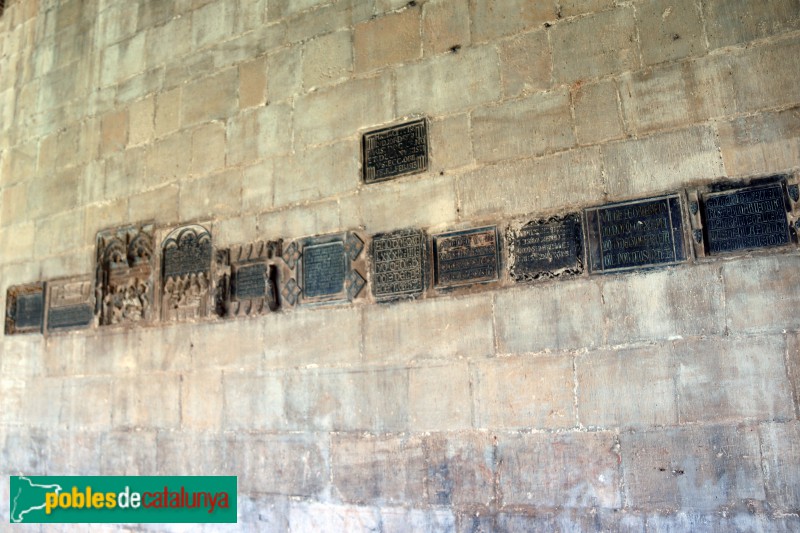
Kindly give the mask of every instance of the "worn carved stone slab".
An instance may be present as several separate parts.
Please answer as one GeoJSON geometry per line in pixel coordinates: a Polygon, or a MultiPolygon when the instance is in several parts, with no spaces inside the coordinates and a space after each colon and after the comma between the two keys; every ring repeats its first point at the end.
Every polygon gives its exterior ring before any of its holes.
{"type": "Polygon", "coordinates": [[[103,326],[111,325],[145,323],[152,322],[154,318],[154,236],[152,223],[106,230],[98,233],[96,253],[96,293],[99,315],[99,323],[103,326]]]}
{"type": "Polygon", "coordinates": [[[370,247],[371,267],[371,284],[373,296],[379,301],[389,301],[402,298],[410,298],[418,296],[423,292],[426,286],[426,273],[428,268],[427,253],[427,236],[423,230],[405,229],[373,236],[370,247]]]}
{"type": "Polygon", "coordinates": [[[683,231],[683,223],[680,198],[676,195],[667,196],[606,205],[585,210],[587,231],[590,273],[606,273],[680,263],[686,260],[683,231]]]}
{"type": "Polygon", "coordinates": [[[425,171],[428,167],[428,152],[427,125],[425,119],[420,119],[414,121],[365,133],[362,140],[363,172],[364,183],[373,183],[401,176],[425,171]]]}
{"type": "Polygon", "coordinates": [[[454,287],[492,281],[499,279],[499,237],[496,226],[479,228],[433,235],[434,270],[435,286],[439,288],[454,287]]]}
{"type": "Polygon", "coordinates": [[[230,317],[254,315],[278,310],[280,303],[278,288],[278,268],[276,264],[282,253],[282,241],[259,242],[237,246],[224,251],[218,251],[216,274],[219,314],[230,317]]]}
{"type": "Polygon", "coordinates": [[[161,315],[163,321],[170,322],[204,318],[218,312],[218,297],[213,279],[214,253],[211,234],[204,226],[194,224],[177,228],[168,234],[162,243],[161,298],[161,315]]]}
{"type": "Polygon", "coordinates": [[[91,327],[95,324],[95,290],[94,281],[88,276],[50,281],[46,285],[47,294],[46,301],[46,332],[51,333],[91,327]]]}
{"type": "Polygon", "coordinates": [[[9,287],[6,300],[5,334],[36,333],[42,333],[44,321],[44,283],[34,283],[9,287]]]}
{"type": "Polygon", "coordinates": [[[789,208],[786,185],[783,181],[747,187],[727,191],[703,194],[701,200],[705,246],[708,253],[712,255],[721,253],[760,248],[783,246],[791,243],[791,234],[787,212],[789,208]]]}
{"type": "Polygon", "coordinates": [[[282,256],[284,273],[280,276],[282,280],[280,293],[283,302],[289,305],[331,303],[351,301],[357,298],[366,284],[364,255],[365,240],[355,232],[307,238],[291,242],[284,250],[282,256]]]}
{"type": "Polygon", "coordinates": [[[553,217],[548,219],[530,221],[519,227],[512,225],[508,231],[509,273],[512,279],[519,282],[558,277],[564,275],[577,275],[584,271],[583,248],[583,235],[580,214],[571,214],[561,217],[553,217]]]}

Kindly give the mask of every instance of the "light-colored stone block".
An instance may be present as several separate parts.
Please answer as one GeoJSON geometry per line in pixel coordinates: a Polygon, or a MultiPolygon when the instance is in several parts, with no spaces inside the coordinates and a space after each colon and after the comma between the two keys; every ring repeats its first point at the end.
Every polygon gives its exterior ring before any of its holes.
{"type": "Polygon", "coordinates": [[[249,212],[260,212],[270,208],[273,204],[274,190],[273,161],[268,160],[267,161],[244,168],[242,182],[243,186],[242,197],[244,211],[249,212]]]}
{"type": "Polygon", "coordinates": [[[180,377],[175,374],[148,374],[128,377],[121,377],[114,380],[112,402],[113,400],[112,423],[114,428],[140,428],[177,429],[180,425],[180,412],[176,407],[180,405],[181,399],[181,388],[180,377]]]}
{"type": "Polygon", "coordinates": [[[429,116],[452,113],[497,100],[500,96],[500,72],[498,56],[495,48],[488,46],[467,48],[455,54],[449,54],[437,57],[431,60],[399,67],[396,74],[397,94],[397,112],[400,116],[421,113],[429,116]]]}
{"type": "Polygon", "coordinates": [[[192,131],[192,148],[190,170],[193,175],[202,176],[221,169],[225,166],[226,138],[226,129],[224,123],[215,121],[201,125],[192,131]]]}
{"type": "Polygon", "coordinates": [[[231,166],[250,163],[272,156],[288,153],[291,149],[292,138],[291,131],[291,106],[284,104],[275,104],[268,106],[244,111],[228,122],[227,147],[227,164],[231,166]]]}
{"type": "Polygon", "coordinates": [[[757,4],[746,0],[722,0],[702,4],[705,18],[707,35],[712,49],[741,43],[796,29],[800,26],[800,13],[796,0],[775,0],[761,4],[757,4]]]}
{"type": "Polygon", "coordinates": [[[239,65],[239,104],[241,109],[249,107],[262,105],[266,100],[267,78],[267,72],[266,57],[263,56],[239,65]]]}
{"type": "Polygon", "coordinates": [[[155,131],[155,100],[152,95],[132,104],[129,109],[129,135],[128,140],[129,144],[134,146],[146,143],[152,141],[155,131]]]}
{"type": "Polygon", "coordinates": [[[355,190],[360,182],[359,162],[360,154],[357,141],[348,140],[325,146],[297,151],[290,155],[273,159],[274,205],[277,207],[328,198],[355,190]]]}
{"type": "Polygon", "coordinates": [[[366,72],[399,63],[403,63],[420,58],[422,54],[421,31],[421,8],[411,7],[397,13],[391,14],[361,23],[355,26],[353,37],[353,43],[355,67],[355,72],[366,72]]]}
{"type": "Polygon", "coordinates": [[[189,220],[219,216],[230,216],[239,213],[241,209],[242,172],[236,168],[215,175],[191,181],[185,181],[180,183],[179,208],[179,215],[182,220],[189,220]]]}
{"type": "Polygon", "coordinates": [[[733,63],[734,67],[731,72],[734,82],[738,111],[745,113],[756,111],[761,109],[792,105],[800,101],[800,85],[796,84],[791,72],[797,72],[800,68],[800,38],[781,40],[769,45],[746,48],[734,56],[733,63]]]}
{"type": "MultiPolygon", "coordinates": [[[[112,383],[109,377],[79,377],[63,381],[61,405],[59,420],[62,427],[66,427],[77,430],[86,429],[102,430],[110,427],[112,407],[112,383]]],[[[53,404],[48,408],[53,409],[53,404]]]]}
{"type": "Polygon", "coordinates": [[[285,100],[301,92],[302,88],[302,69],[297,66],[302,64],[303,45],[298,44],[279,49],[267,56],[267,93],[270,102],[277,102],[285,100]]]}
{"type": "Polygon", "coordinates": [[[180,126],[181,92],[182,88],[177,88],[158,94],[156,98],[155,119],[155,133],[156,137],[161,137],[176,131],[180,126]]]}
{"type": "Polygon", "coordinates": [[[512,37],[499,43],[499,55],[501,63],[501,71],[503,92],[504,96],[515,96],[521,93],[530,93],[536,91],[546,90],[551,87],[552,69],[552,54],[548,39],[547,31],[542,28],[537,30],[512,37]]]}
{"type": "Polygon", "coordinates": [[[472,424],[472,408],[470,378],[467,364],[459,363],[446,366],[410,368],[408,380],[408,414],[411,431],[450,431],[470,428],[472,424]]]}
{"type": "Polygon", "coordinates": [[[574,393],[573,358],[565,356],[551,357],[529,357],[486,361],[476,365],[474,382],[475,394],[476,426],[494,431],[498,429],[558,429],[574,427],[576,423],[574,393]]]}
{"type": "Polygon", "coordinates": [[[470,10],[472,26],[472,34],[474,42],[481,42],[494,39],[501,36],[516,33],[522,30],[542,25],[546,22],[555,20],[556,16],[555,3],[548,0],[544,0],[533,2],[526,0],[470,0],[470,10]]]}
{"type": "Polygon", "coordinates": [[[178,220],[179,190],[179,186],[175,184],[170,184],[147,192],[138,194],[129,198],[128,208],[129,208],[128,220],[153,220],[160,223],[175,222],[178,220]]]}
{"type": "Polygon", "coordinates": [[[723,159],[728,175],[745,177],[754,175],[784,172],[797,166],[797,155],[800,151],[800,110],[796,108],[773,113],[768,113],[739,118],[718,124],[718,128],[723,159]]]}
{"type": "Polygon", "coordinates": [[[679,64],[670,64],[666,66],[650,68],[632,73],[625,73],[620,78],[620,91],[622,107],[628,128],[632,131],[640,134],[690,125],[697,120],[691,91],[683,65],[679,64]]]}
{"type": "Polygon", "coordinates": [[[796,445],[800,436],[800,424],[795,421],[784,423],[769,423],[761,425],[759,429],[762,445],[766,488],[769,499],[772,504],[781,509],[792,509],[800,505],[800,481],[797,470],[793,466],[800,462],[800,451],[796,445]]]}
{"type": "Polygon", "coordinates": [[[138,181],[126,187],[135,187],[139,190],[147,189],[148,187],[186,178],[191,165],[192,145],[192,132],[188,130],[184,130],[157,141],[147,147],[146,162],[146,174],[141,161],[143,154],[130,151],[126,151],[125,175],[138,181]],[[137,157],[133,158],[134,153],[137,157]]]}
{"type": "Polygon", "coordinates": [[[648,0],[638,4],[636,15],[639,28],[639,36],[643,62],[648,65],[700,55],[706,51],[702,20],[699,5],[692,0],[648,0]]]}
{"type": "Polygon", "coordinates": [[[575,144],[575,138],[571,115],[569,94],[566,88],[549,92],[535,94],[527,98],[499,105],[480,108],[472,113],[473,148],[477,161],[490,163],[500,160],[534,156],[570,147],[575,144]]]}
{"type": "Polygon", "coordinates": [[[551,31],[551,44],[553,51],[553,75],[556,82],[570,83],[580,80],[587,80],[633,69],[639,66],[638,50],[633,8],[629,6],[621,6],[610,10],[555,25],[551,31]]]}
{"type": "Polygon", "coordinates": [[[186,85],[183,89],[181,100],[181,124],[185,126],[217,119],[225,119],[234,115],[238,109],[238,69],[232,68],[186,85]]]}
{"type": "Polygon", "coordinates": [[[201,48],[205,46],[218,43],[230,37],[235,23],[235,19],[238,3],[232,3],[219,0],[214,0],[192,12],[192,35],[195,48],[201,48]]]}
{"type": "Polygon", "coordinates": [[[101,120],[101,127],[102,131],[100,147],[100,151],[102,155],[117,151],[123,150],[127,144],[128,138],[128,111],[125,109],[112,112],[103,116],[101,120]]]}
{"type": "Polygon", "coordinates": [[[422,34],[423,38],[423,48],[425,56],[429,56],[453,51],[468,46],[470,42],[470,25],[468,0],[434,0],[423,4],[422,34]]]}
{"type": "Polygon", "coordinates": [[[283,385],[281,380],[278,376],[272,375],[251,374],[250,372],[241,372],[231,373],[225,372],[223,376],[224,405],[223,410],[223,424],[228,429],[242,431],[252,431],[275,430],[285,427],[283,408],[283,385]]]}
{"type": "Polygon", "coordinates": [[[218,431],[222,425],[224,398],[221,372],[215,371],[207,371],[181,374],[180,423],[182,428],[200,431],[218,431]]]}
{"type": "Polygon", "coordinates": [[[491,355],[494,351],[490,300],[485,295],[463,298],[452,298],[398,303],[390,306],[380,306],[365,314],[364,335],[364,348],[366,358],[371,361],[405,363],[426,358],[480,358],[491,355]]]}
{"type": "Polygon", "coordinates": [[[339,223],[339,205],[337,201],[332,200],[306,205],[302,205],[261,214],[256,221],[261,232],[271,238],[276,237],[287,239],[299,236],[306,236],[331,233],[346,229],[339,223]]]}
{"type": "Polygon", "coordinates": [[[782,336],[757,338],[718,339],[714,338],[675,343],[675,350],[678,369],[676,382],[681,423],[746,419],[771,420],[787,420],[793,418],[794,412],[791,387],[786,375],[785,356],[786,345],[782,336]]]}
{"type": "Polygon", "coordinates": [[[344,30],[318,37],[306,43],[303,55],[302,71],[303,75],[303,86],[306,91],[318,87],[333,84],[348,78],[353,71],[353,39],[351,31],[344,30]]]}
{"type": "Polygon", "coordinates": [[[644,427],[677,424],[678,412],[675,385],[675,366],[669,344],[659,345],[613,351],[609,350],[587,353],[576,358],[578,414],[582,425],[595,428],[644,427]]]}
{"type": "Polygon", "coordinates": [[[606,145],[602,148],[605,172],[609,194],[614,198],[634,197],[650,193],[669,192],[693,183],[713,181],[725,175],[715,132],[711,127],[701,126],[656,135],[641,139],[623,141],[606,145]]]}
{"type": "Polygon", "coordinates": [[[625,134],[619,108],[617,87],[613,80],[606,80],[598,82],[582,85],[573,91],[572,101],[575,118],[577,139],[580,144],[594,144],[600,142],[620,138],[625,134]]]}
{"type": "Polygon", "coordinates": [[[429,122],[429,144],[431,152],[429,163],[433,172],[447,172],[452,169],[462,167],[473,163],[472,146],[470,136],[470,119],[468,114],[460,114],[429,122]]]}
{"type": "Polygon", "coordinates": [[[540,158],[506,162],[484,167],[464,174],[458,178],[457,187],[460,206],[460,215],[466,219],[502,215],[518,215],[528,213],[541,213],[548,210],[574,208],[601,201],[604,197],[604,188],[600,148],[594,147],[573,150],[540,158]]]}

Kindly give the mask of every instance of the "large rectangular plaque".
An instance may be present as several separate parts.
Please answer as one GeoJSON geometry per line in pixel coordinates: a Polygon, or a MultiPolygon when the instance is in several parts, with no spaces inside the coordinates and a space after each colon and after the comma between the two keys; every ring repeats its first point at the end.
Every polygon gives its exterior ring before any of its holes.
{"type": "Polygon", "coordinates": [[[91,327],[94,322],[95,316],[94,281],[89,278],[76,278],[52,281],[47,283],[47,308],[46,331],[53,332],[91,327]]]}
{"type": "Polygon", "coordinates": [[[41,333],[44,320],[44,288],[42,283],[9,287],[7,292],[6,305],[5,334],[29,333],[41,333]]]}
{"type": "Polygon", "coordinates": [[[364,134],[362,142],[363,162],[363,175],[365,183],[377,182],[404,175],[427,171],[428,159],[427,129],[425,118],[400,125],[381,129],[364,134]]]}
{"type": "Polygon", "coordinates": [[[511,278],[517,281],[530,281],[542,278],[551,278],[562,275],[575,275],[583,272],[583,253],[581,220],[579,214],[572,214],[567,216],[529,222],[518,229],[510,229],[508,246],[510,261],[509,269],[511,278]]]}
{"type": "Polygon", "coordinates": [[[400,230],[395,232],[380,234],[373,237],[371,246],[372,266],[372,288],[373,294],[378,301],[385,301],[400,298],[417,296],[423,292],[425,287],[425,273],[427,266],[426,256],[427,240],[425,233],[420,230],[400,230]]]}
{"type": "Polygon", "coordinates": [[[683,232],[683,223],[680,198],[676,195],[612,204],[585,210],[586,216],[590,271],[594,273],[604,273],[680,263],[686,260],[683,232]]]}
{"type": "Polygon", "coordinates": [[[458,286],[497,280],[499,276],[499,240],[496,226],[440,234],[433,237],[434,255],[435,285],[441,288],[458,286]]]}
{"type": "Polygon", "coordinates": [[[782,183],[773,183],[767,185],[750,187],[716,194],[708,194],[703,197],[703,215],[706,247],[710,254],[740,250],[787,245],[791,242],[790,230],[787,217],[786,199],[782,183]]]}

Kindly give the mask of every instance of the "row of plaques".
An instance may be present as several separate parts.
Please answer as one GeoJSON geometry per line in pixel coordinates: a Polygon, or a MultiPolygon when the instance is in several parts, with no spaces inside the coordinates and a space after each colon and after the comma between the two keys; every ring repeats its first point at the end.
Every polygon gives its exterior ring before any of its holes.
{"type": "Polygon", "coordinates": [[[735,188],[721,186],[588,208],[581,213],[512,222],[502,231],[496,224],[430,235],[422,229],[406,229],[369,236],[353,231],[290,241],[264,241],[221,249],[213,246],[211,232],[203,225],[187,225],[165,233],[156,249],[156,229],[149,223],[101,231],[97,236],[95,275],[15,286],[8,289],[6,308],[6,333],[54,332],[98,326],[133,325],[262,314],[296,306],[348,302],[371,295],[378,303],[420,297],[432,286],[436,292],[501,282],[504,270],[514,282],[591,274],[603,274],[678,264],[695,257],[782,246],[797,242],[796,218],[800,197],[798,186],[782,175],[735,188]]]}

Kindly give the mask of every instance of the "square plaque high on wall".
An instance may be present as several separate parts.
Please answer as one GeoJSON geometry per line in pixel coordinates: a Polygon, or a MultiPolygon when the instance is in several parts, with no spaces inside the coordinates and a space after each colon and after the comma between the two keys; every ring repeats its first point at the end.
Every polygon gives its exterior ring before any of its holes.
{"type": "Polygon", "coordinates": [[[44,283],[34,283],[25,285],[12,286],[7,290],[6,305],[5,334],[34,333],[42,333],[44,318],[44,283]]]}
{"type": "Polygon", "coordinates": [[[683,231],[683,219],[679,195],[666,196],[605,205],[585,210],[587,231],[590,273],[608,273],[681,263],[687,259],[683,231]]]}
{"type": "Polygon", "coordinates": [[[419,119],[399,125],[388,127],[365,133],[362,140],[362,155],[363,177],[364,182],[368,184],[426,171],[428,167],[428,151],[427,124],[425,119],[419,119]]]}
{"type": "Polygon", "coordinates": [[[448,288],[495,281],[499,279],[500,262],[499,255],[499,237],[496,225],[468,230],[444,233],[433,236],[434,274],[434,280],[436,288],[448,288]]]}

